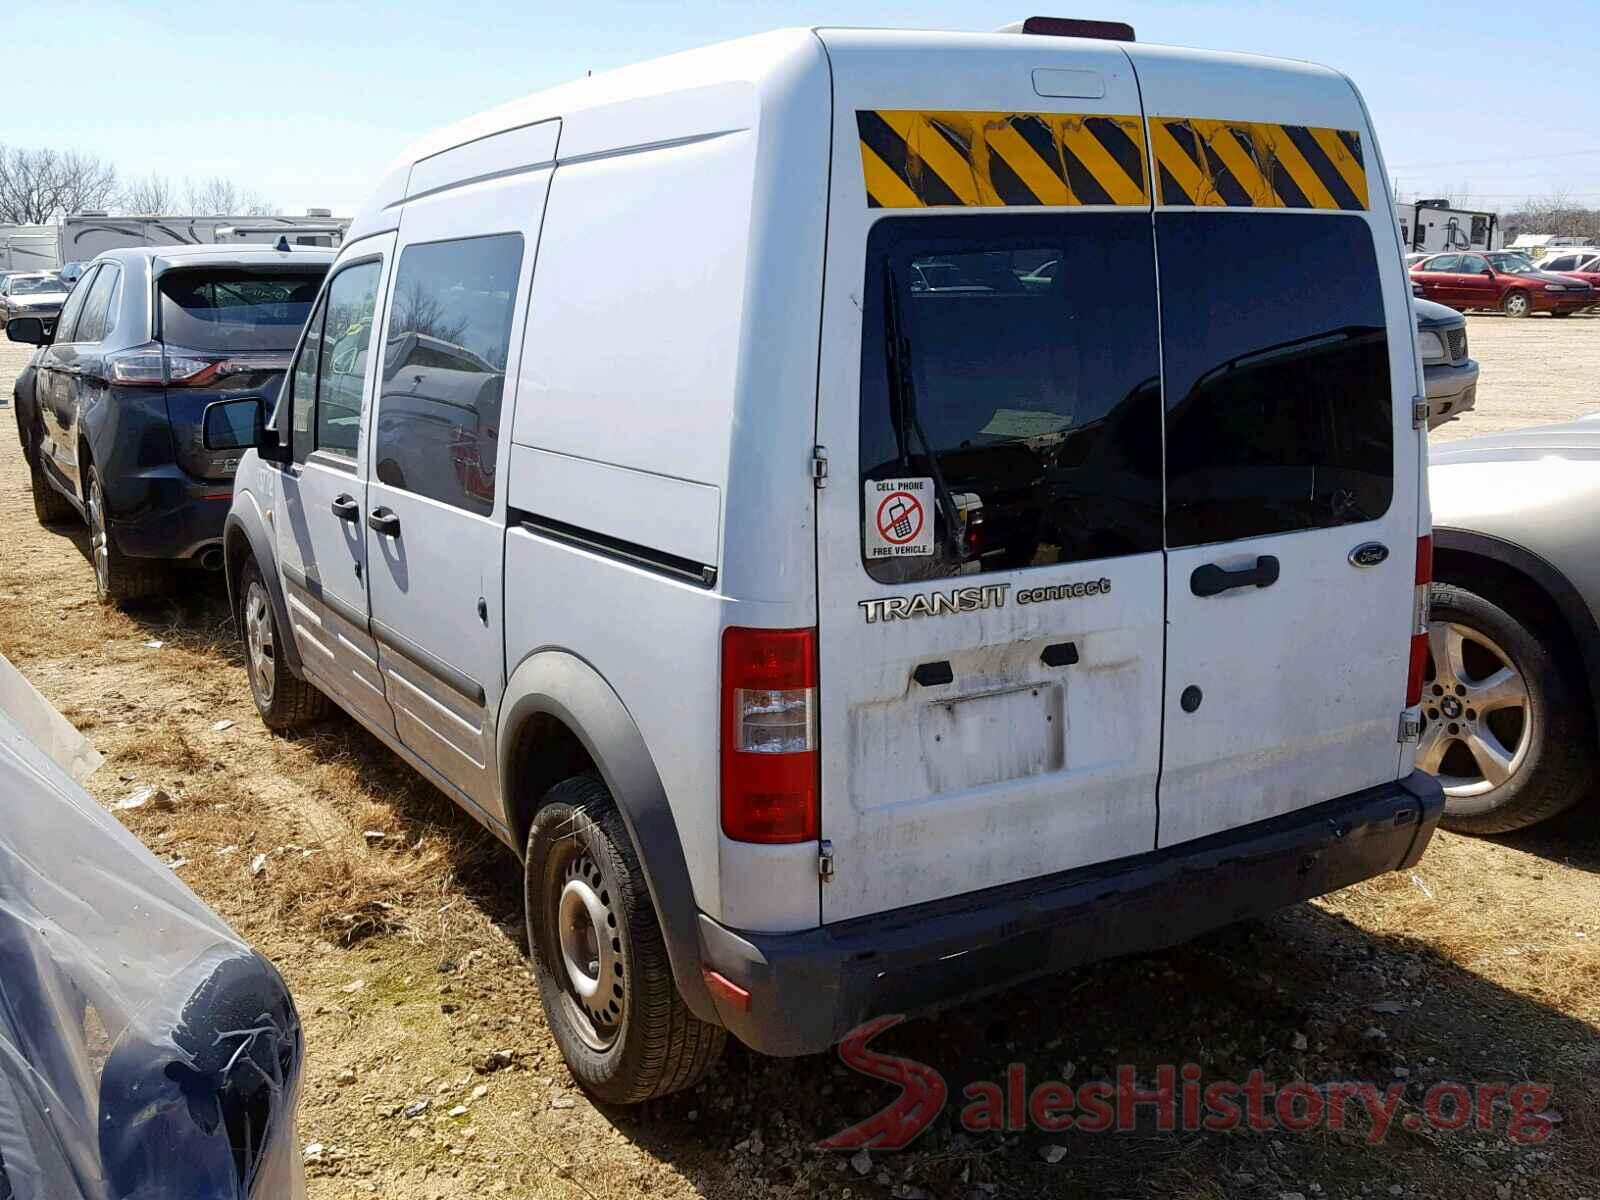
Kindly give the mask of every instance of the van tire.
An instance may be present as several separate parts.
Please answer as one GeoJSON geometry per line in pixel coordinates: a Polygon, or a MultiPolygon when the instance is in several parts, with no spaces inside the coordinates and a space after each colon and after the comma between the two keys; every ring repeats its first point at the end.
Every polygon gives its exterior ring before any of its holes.
{"type": "Polygon", "coordinates": [[[1501,305],[1502,310],[1506,316],[1516,318],[1525,318],[1531,316],[1533,307],[1529,294],[1521,289],[1512,289],[1503,299],[1501,305]]]}
{"type": "Polygon", "coordinates": [[[310,682],[297,677],[289,668],[280,650],[284,643],[269,590],[256,559],[250,555],[243,564],[239,574],[237,624],[244,637],[247,676],[253,700],[264,724],[273,732],[286,733],[303,728],[323,718],[329,710],[330,700],[310,682]]]}
{"type": "MultiPolygon", "coordinates": [[[[1524,756],[1507,781],[1486,794],[1462,798],[1447,793],[1442,825],[1456,832],[1478,835],[1507,833],[1548,820],[1579,802],[1588,788],[1596,756],[1593,733],[1579,689],[1570,682],[1550,648],[1550,639],[1541,637],[1505,608],[1461,586],[1435,583],[1430,593],[1430,622],[1454,622],[1479,633],[1500,648],[1523,680],[1529,697],[1525,721],[1533,725],[1520,736],[1531,738],[1524,756]]],[[[1427,712],[1428,688],[1424,688],[1424,708],[1427,712]]]]}
{"type": "Polygon", "coordinates": [[[108,607],[139,603],[161,593],[168,586],[169,576],[161,566],[122,554],[110,533],[104,491],[96,471],[91,465],[85,474],[86,522],[89,528],[91,566],[94,571],[97,596],[102,604],[108,607]]]}
{"type": "Polygon", "coordinates": [[[575,1079],[595,1100],[616,1105],[634,1104],[692,1087],[710,1071],[722,1052],[727,1036],[724,1028],[701,1021],[685,1005],[676,987],[657,916],[628,833],[607,787],[590,772],[564,780],[547,793],[529,831],[525,860],[525,916],[535,975],[549,1026],[575,1079]],[[570,975],[559,926],[561,912],[577,912],[580,929],[571,936],[585,959],[584,931],[600,929],[591,918],[602,912],[617,930],[609,954],[595,942],[594,978],[602,987],[591,999],[617,1003],[619,1020],[607,1036],[601,1023],[590,1019],[570,975]],[[602,902],[599,909],[584,907],[584,896],[602,902]],[[606,998],[603,988],[609,984],[617,995],[606,998]]]}

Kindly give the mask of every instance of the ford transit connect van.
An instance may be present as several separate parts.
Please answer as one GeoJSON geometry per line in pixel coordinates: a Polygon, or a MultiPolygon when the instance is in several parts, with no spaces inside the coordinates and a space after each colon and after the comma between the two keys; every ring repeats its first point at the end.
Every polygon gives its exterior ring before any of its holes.
{"type": "Polygon", "coordinates": [[[1439,819],[1439,787],[1412,769],[1429,554],[1420,373],[1406,276],[1380,157],[1361,98],[1342,74],[1302,64],[1089,39],[820,29],[776,33],[602,75],[515,102],[426,138],[397,162],[348,231],[271,419],[219,405],[206,429],[219,445],[246,438],[225,547],[255,698],[268,725],[288,729],[336,702],[524,857],[530,944],[548,1019],[576,1077],[599,1098],[634,1102],[690,1085],[708,1069],[728,1033],[772,1055],[819,1051],[872,1015],[926,1010],[1097,957],[1154,947],[1416,862],[1439,819]]]}

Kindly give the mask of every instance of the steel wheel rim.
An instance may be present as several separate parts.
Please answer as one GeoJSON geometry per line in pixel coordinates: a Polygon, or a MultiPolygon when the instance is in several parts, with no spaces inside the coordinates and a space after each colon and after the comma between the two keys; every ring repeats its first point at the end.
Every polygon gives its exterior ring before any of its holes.
{"type": "Polygon", "coordinates": [[[257,580],[252,580],[247,590],[244,603],[246,637],[252,683],[262,703],[270,705],[275,689],[275,646],[269,601],[264,586],[257,580]]]}
{"type": "Polygon", "coordinates": [[[551,922],[556,934],[556,950],[559,958],[563,1006],[576,1032],[589,1048],[602,1053],[615,1044],[626,1015],[626,982],[622,951],[622,931],[612,896],[594,859],[585,848],[569,842],[566,856],[553,878],[549,900],[551,922]]]}
{"type": "Polygon", "coordinates": [[[97,593],[103,598],[109,594],[110,573],[109,562],[109,543],[104,514],[103,493],[97,476],[91,476],[88,502],[92,560],[96,578],[97,593]]]}
{"type": "Polygon", "coordinates": [[[1417,767],[1438,777],[1448,800],[1465,800],[1487,796],[1507,784],[1521,768],[1539,729],[1526,680],[1503,649],[1480,631],[1458,622],[1435,620],[1429,622],[1429,662],[1432,678],[1423,691],[1424,726],[1417,750],[1417,767]],[[1520,727],[1510,747],[1489,722],[1491,715],[1520,709],[1520,727]],[[1465,662],[1469,643],[1489,655],[1498,666],[1484,674],[1474,673],[1465,662]],[[1447,758],[1459,763],[1462,756],[1451,752],[1459,744],[1477,767],[1476,773],[1443,771],[1447,758]]]}

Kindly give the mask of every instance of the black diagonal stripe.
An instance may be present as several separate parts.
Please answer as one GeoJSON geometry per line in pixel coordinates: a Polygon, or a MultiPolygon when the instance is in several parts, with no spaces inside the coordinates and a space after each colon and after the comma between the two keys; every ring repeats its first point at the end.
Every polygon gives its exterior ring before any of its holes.
{"type": "Polygon", "coordinates": [[[1085,120],[1085,127],[1117,163],[1142,193],[1145,189],[1144,156],[1139,146],[1120,123],[1109,118],[1092,117],[1085,120]]]}
{"type": "Polygon", "coordinates": [[[1158,166],[1160,181],[1160,201],[1163,205],[1192,206],[1195,202],[1178,183],[1165,165],[1158,161],[1158,166]]]}
{"type": "Polygon", "coordinates": [[[1055,175],[1065,183],[1060,147],[1050,126],[1039,116],[1013,116],[1010,122],[1012,127],[1024,141],[1055,175]]]}
{"type": "Polygon", "coordinates": [[[1338,130],[1337,135],[1345,147],[1364,169],[1364,164],[1359,133],[1354,131],[1338,130]]]}
{"type": "Polygon", "coordinates": [[[959,206],[963,203],[930,166],[910,151],[906,143],[876,111],[862,110],[857,112],[859,137],[889,166],[925,205],[959,206]]]}
{"type": "Polygon", "coordinates": [[[1293,208],[1311,208],[1316,207],[1300,188],[1289,171],[1275,152],[1263,167],[1269,182],[1286,207],[1293,208]]]}
{"type": "Polygon", "coordinates": [[[1003,203],[1008,206],[1037,206],[1044,203],[1015,173],[1006,161],[990,148],[988,155],[990,181],[1003,203]]]}
{"type": "Polygon", "coordinates": [[[1185,154],[1208,179],[1226,205],[1234,207],[1252,207],[1254,201],[1213,150],[1207,147],[1187,123],[1167,125],[1168,131],[1185,154]]]}
{"type": "Polygon", "coordinates": [[[1068,186],[1079,203],[1087,205],[1109,205],[1113,203],[1112,196],[1094,175],[1064,143],[1061,147],[1062,160],[1066,169],[1068,186]]]}
{"type": "Polygon", "coordinates": [[[1298,149],[1341,210],[1361,210],[1363,206],[1315,138],[1306,127],[1295,125],[1282,125],[1282,129],[1298,149]]]}

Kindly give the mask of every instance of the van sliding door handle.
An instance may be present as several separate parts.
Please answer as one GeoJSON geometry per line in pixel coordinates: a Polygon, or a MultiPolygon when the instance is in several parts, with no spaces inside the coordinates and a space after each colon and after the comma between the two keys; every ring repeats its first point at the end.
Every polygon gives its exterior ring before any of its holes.
{"type": "Polygon", "coordinates": [[[359,506],[353,497],[347,494],[340,494],[331,503],[331,509],[335,516],[343,520],[353,522],[359,520],[359,506]]]}
{"type": "Polygon", "coordinates": [[[1234,589],[1253,586],[1259,588],[1269,587],[1279,579],[1279,561],[1274,555],[1257,556],[1255,567],[1227,570],[1216,564],[1205,564],[1195,569],[1191,575],[1190,585],[1193,595],[1201,597],[1213,596],[1234,589]]]}
{"type": "Polygon", "coordinates": [[[382,535],[398,538],[400,534],[400,519],[392,510],[385,508],[379,508],[371,511],[367,518],[367,526],[382,535]]]}

